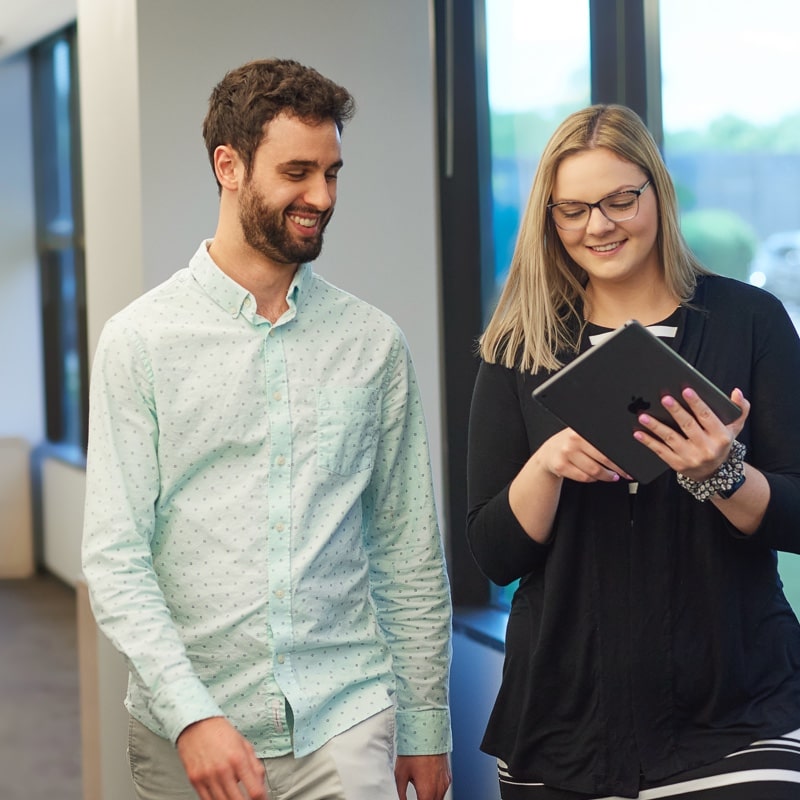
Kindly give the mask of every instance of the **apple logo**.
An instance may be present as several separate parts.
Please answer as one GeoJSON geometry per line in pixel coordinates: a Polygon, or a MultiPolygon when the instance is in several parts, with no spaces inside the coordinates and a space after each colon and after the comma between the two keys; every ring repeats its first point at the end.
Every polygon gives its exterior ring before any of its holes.
{"type": "Polygon", "coordinates": [[[642,397],[640,396],[634,396],[627,407],[629,412],[638,416],[640,414],[648,410],[651,404],[642,397]]]}

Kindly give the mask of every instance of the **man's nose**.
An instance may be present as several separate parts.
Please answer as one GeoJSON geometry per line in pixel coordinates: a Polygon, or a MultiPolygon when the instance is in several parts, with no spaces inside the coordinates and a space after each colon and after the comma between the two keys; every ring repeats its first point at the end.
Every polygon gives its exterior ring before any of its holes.
{"type": "Polygon", "coordinates": [[[335,182],[331,183],[324,175],[313,179],[304,194],[304,199],[308,204],[321,211],[327,210],[334,204],[336,195],[335,186],[335,182]]]}

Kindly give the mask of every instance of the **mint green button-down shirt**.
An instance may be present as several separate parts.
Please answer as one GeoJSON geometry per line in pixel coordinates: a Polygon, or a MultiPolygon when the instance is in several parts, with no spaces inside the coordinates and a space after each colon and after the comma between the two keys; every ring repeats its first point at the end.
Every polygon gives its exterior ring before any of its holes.
{"type": "Polygon", "coordinates": [[[109,320],[100,338],[92,371],[83,564],[94,612],[101,629],[124,655],[131,671],[126,704],[133,717],[173,742],[188,724],[210,716],[225,715],[265,758],[291,751],[302,757],[356,723],[395,703],[399,754],[442,753],[451,749],[447,686],[450,652],[450,597],[433,496],[425,424],[414,374],[402,332],[384,313],[325,282],[307,265],[299,269],[287,295],[289,310],[273,325],[256,314],[255,297],[219,270],[202,244],[189,266],[109,320]]]}

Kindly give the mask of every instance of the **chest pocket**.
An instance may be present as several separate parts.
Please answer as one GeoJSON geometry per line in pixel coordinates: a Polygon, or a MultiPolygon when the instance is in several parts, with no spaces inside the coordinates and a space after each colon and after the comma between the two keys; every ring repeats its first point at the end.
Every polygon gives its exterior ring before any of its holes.
{"type": "Polygon", "coordinates": [[[372,468],[377,447],[379,426],[379,394],[376,389],[336,386],[319,388],[317,394],[317,455],[319,468],[336,474],[347,475],[372,468]]]}

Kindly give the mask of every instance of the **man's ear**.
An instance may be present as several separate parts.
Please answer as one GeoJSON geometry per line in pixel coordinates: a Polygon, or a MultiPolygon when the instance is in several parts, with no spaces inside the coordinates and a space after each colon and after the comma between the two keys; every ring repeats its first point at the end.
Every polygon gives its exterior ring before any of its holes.
{"type": "Polygon", "coordinates": [[[238,191],[240,184],[240,180],[244,171],[244,167],[236,151],[230,145],[219,145],[214,152],[214,168],[216,177],[222,188],[233,191],[238,191]]]}

